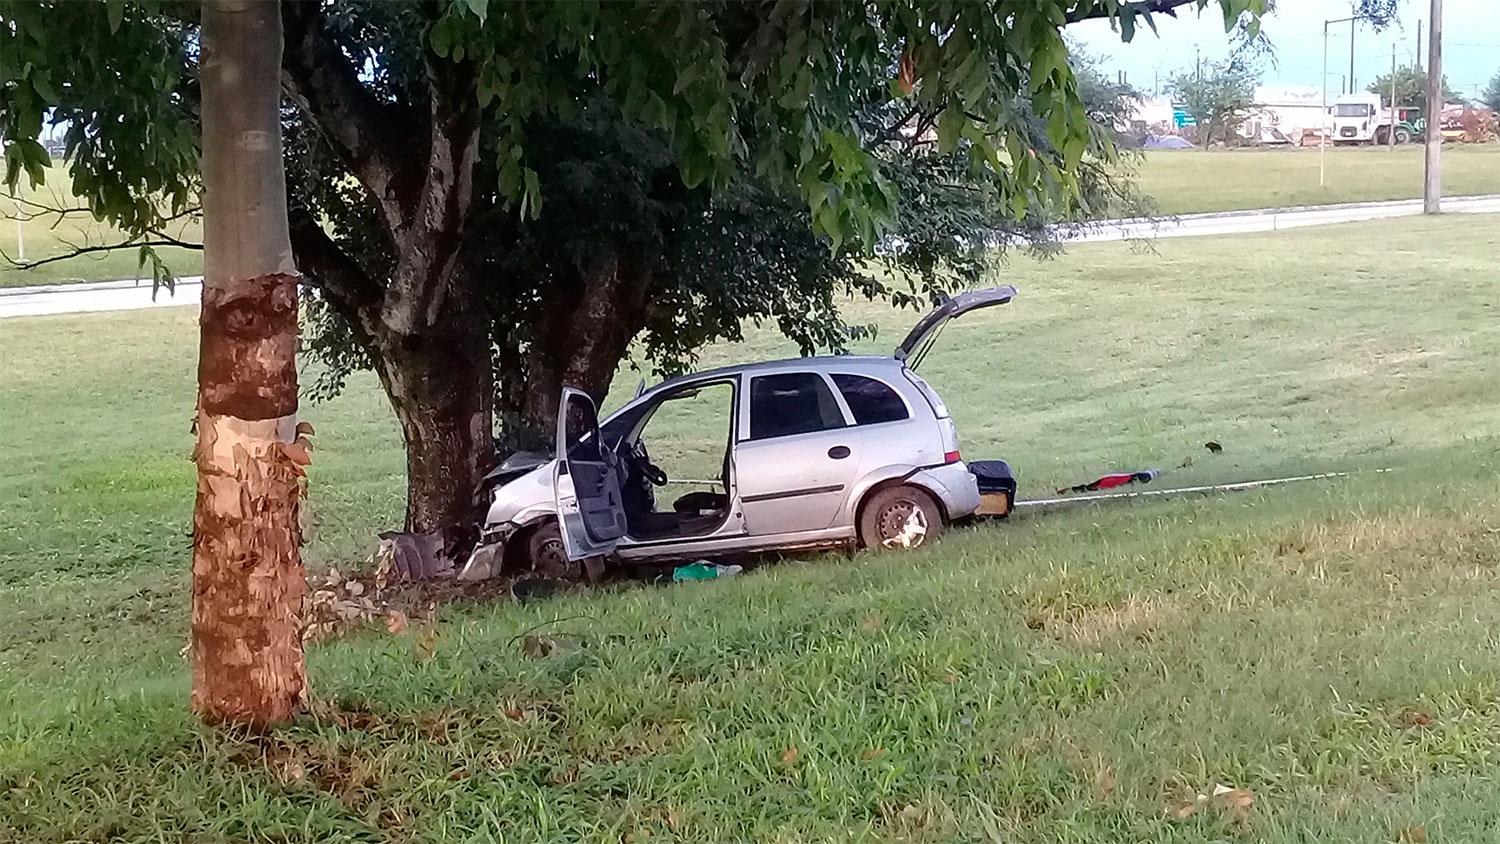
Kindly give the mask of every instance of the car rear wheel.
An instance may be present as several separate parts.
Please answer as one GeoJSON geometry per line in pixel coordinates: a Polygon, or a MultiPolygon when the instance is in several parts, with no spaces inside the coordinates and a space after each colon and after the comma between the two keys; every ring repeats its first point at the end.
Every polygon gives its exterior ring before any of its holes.
{"type": "Polygon", "coordinates": [[[869,498],[861,512],[859,523],[859,538],[864,547],[875,549],[909,549],[923,546],[938,536],[944,529],[942,514],[936,502],[930,494],[916,487],[903,485],[882,489],[869,498]]]}
{"type": "Polygon", "coordinates": [[[1397,128],[1395,135],[1395,142],[1398,144],[1405,144],[1411,142],[1411,134],[1405,128],[1397,128]]]}

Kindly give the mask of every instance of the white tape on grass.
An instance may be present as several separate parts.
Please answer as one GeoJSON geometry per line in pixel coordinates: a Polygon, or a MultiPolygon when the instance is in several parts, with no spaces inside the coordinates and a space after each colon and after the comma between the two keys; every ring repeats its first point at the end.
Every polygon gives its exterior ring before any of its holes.
{"type": "MultiPolygon", "coordinates": [[[[1349,477],[1363,472],[1345,472],[1319,473],[1315,474],[1220,484],[1164,489],[1140,490],[1125,492],[1103,493],[1015,501],[1014,507],[1042,506],[1107,500],[1205,493],[1239,491],[1309,481],[1349,477]]],[[[1389,467],[1366,471],[1370,473],[1384,473],[1392,471],[1389,467]]]]}

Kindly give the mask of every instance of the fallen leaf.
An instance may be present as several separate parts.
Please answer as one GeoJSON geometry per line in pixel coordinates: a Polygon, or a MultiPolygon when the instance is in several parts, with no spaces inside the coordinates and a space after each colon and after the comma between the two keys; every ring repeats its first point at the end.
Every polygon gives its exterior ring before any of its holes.
{"type": "Polygon", "coordinates": [[[860,622],[861,629],[867,632],[875,632],[881,629],[883,625],[883,618],[878,614],[872,614],[864,617],[860,622]]]}
{"type": "Polygon", "coordinates": [[[440,635],[435,627],[428,626],[417,639],[415,646],[415,655],[417,660],[425,662],[431,660],[435,654],[440,635]]]}
{"type": "Polygon", "coordinates": [[[1254,803],[1254,794],[1247,789],[1239,788],[1233,788],[1221,785],[1216,785],[1213,796],[1218,805],[1239,809],[1247,809],[1254,803]]]}
{"type": "Polygon", "coordinates": [[[349,580],[344,585],[344,589],[349,595],[357,597],[364,593],[364,585],[357,580],[349,580]]]}
{"type": "Polygon", "coordinates": [[[524,655],[535,658],[541,658],[570,653],[577,650],[577,645],[572,640],[542,635],[528,635],[521,638],[521,650],[524,655]]]}
{"type": "Polygon", "coordinates": [[[1406,844],[1426,844],[1428,837],[1424,825],[1416,824],[1401,827],[1397,831],[1397,840],[1406,844]]]}
{"type": "Polygon", "coordinates": [[[885,748],[881,747],[877,747],[869,750],[862,754],[862,758],[866,760],[874,760],[883,757],[887,752],[885,748]]]}
{"type": "Polygon", "coordinates": [[[1199,804],[1195,801],[1175,801],[1168,806],[1167,811],[1168,815],[1180,819],[1185,819],[1193,815],[1196,811],[1199,804]]]}
{"type": "Polygon", "coordinates": [[[1109,797],[1116,789],[1116,779],[1112,767],[1107,764],[1103,764],[1096,771],[1093,779],[1094,793],[1100,799],[1109,797]]]}
{"type": "Polygon", "coordinates": [[[795,763],[799,756],[799,752],[796,746],[789,746],[783,753],[781,757],[782,764],[791,765],[795,763]]]}
{"type": "Polygon", "coordinates": [[[399,635],[404,632],[408,625],[408,621],[407,617],[403,612],[396,610],[390,610],[387,619],[387,628],[390,633],[394,635],[399,635]]]}
{"type": "Polygon", "coordinates": [[[1400,715],[1400,721],[1404,728],[1410,729],[1429,726],[1433,720],[1431,716],[1425,712],[1409,708],[1404,708],[1400,715]]]}

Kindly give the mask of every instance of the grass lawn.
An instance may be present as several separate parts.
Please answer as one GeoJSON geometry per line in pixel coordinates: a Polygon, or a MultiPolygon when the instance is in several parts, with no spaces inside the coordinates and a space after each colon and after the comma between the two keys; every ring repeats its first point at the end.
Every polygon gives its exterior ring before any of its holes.
{"type": "MultiPolygon", "coordinates": [[[[1161,213],[1173,214],[1418,198],[1423,194],[1423,147],[1413,143],[1392,151],[1382,147],[1329,148],[1326,153],[1326,187],[1319,188],[1319,149],[1279,149],[1146,151],[1136,173],[1140,190],[1155,198],[1161,213]]],[[[1444,194],[1451,196],[1500,193],[1500,144],[1472,145],[1450,144],[1443,147],[1442,168],[1444,194]]]]}
{"type": "MultiPolygon", "coordinates": [[[[1495,218],[1453,216],[1162,242],[1153,253],[1121,244],[1087,245],[1047,264],[1014,263],[1003,274],[1023,291],[1014,304],[955,322],[922,369],[953,407],[969,457],[1007,456],[1031,495],[1114,468],[1164,467],[1163,486],[1331,469],[1394,471],[1271,491],[1022,515],[1006,523],[962,530],[915,554],[828,555],[783,563],[722,582],[584,593],[541,602],[449,604],[399,636],[375,628],[311,647],[308,664],[319,713],[268,739],[239,739],[196,727],[187,714],[186,618],[194,313],[186,308],[0,321],[0,688],[0,841],[697,841],[1380,842],[1494,842],[1500,835],[1500,416],[1500,331],[1492,267],[1500,237],[1495,218]],[[524,656],[514,637],[537,625],[577,647],[542,659],[524,656]],[[1247,790],[1197,807],[1193,796],[1219,784],[1247,790]]],[[[371,379],[355,379],[345,397],[305,410],[319,431],[306,558],[314,568],[357,561],[401,512],[398,434],[371,379]]],[[[787,344],[760,330],[744,344],[709,349],[705,366],[784,352],[787,344]]],[[[870,348],[893,345],[912,316],[867,309],[886,328],[870,348]]]]}

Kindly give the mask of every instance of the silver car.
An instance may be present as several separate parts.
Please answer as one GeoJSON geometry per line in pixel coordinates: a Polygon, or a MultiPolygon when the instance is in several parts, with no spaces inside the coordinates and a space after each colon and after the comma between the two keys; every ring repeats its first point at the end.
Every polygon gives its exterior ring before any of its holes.
{"type": "Polygon", "coordinates": [[[955,426],[940,396],[913,371],[947,321],[969,311],[1010,302],[1016,289],[1005,286],[955,295],[920,320],[891,357],[857,356],[814,357],[735,366],[674,378],[642,392],[599,425],[594,401],[580,390],[564,388],[559,411],[555,458],[520,454],[492,471],[496,486],[478,545],[459,575],[461,579],[483,579],[513,565],[559,572],[583,560],[657,561],[853,544],[878,548],[912,548],[930,541],[950,523],[973,515],[981,502],[975,478],[961,459],[955,426]],[[652,456],[647,440],[683,442],[672,455],[652,456]],[[664,508],[658,490],[675,491],[664,508]]]}

